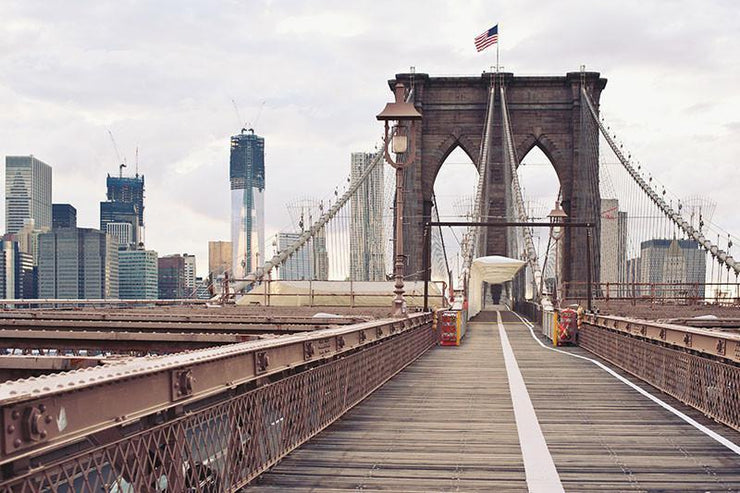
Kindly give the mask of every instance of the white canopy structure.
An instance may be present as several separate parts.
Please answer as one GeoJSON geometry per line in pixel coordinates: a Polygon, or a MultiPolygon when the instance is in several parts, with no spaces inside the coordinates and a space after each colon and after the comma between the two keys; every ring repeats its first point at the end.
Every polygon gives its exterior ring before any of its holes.
{"type": "Polygon", "coordinates": [[[512,280],[516,274],[527,262],[523,261],[501,256],[488,256],[486,257],[480,257],[473,260],[470,271],[468,291],[469,295],[468,316],[472,317],[481,311],[482,303],[482,285],[484,281],[490,284],[500,284],[504,282],[512,280]]]}

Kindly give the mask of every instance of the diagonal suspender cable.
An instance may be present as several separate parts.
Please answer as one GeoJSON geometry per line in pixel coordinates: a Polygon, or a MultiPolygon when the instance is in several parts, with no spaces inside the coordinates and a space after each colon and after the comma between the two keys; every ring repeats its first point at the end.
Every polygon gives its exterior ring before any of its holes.
{"type": "MultiPolygon", "coordinates": [[[[505,94],[505,89],[502,84],[500,89],[505,141],[505,156],[510,169],[513,192],[514,204],[517,216],[517,220],[521,222],[527,222],[528,218],[524,204],[522,191],[519,183],[517,171],[518,159],[516,155],[513,140],[505,94]]],[[[527,261],[533,274],[534,291],[539,301],[541,296],[540,289],[542,285],[542,275],[533,241],[531,228],[525,227],[522,230],[526,251],[527,261]]]]}
{"type": "MultiPolygon", "coordinates": [[[[380,150],[356,181],[352,183],[329,210],[323,214],[305,231],[299,237],[295,242],[274,256],[260,267],[249,273],[244,279],[233,283],[233,291],[238,292],[260,281],[274,268],[283,263],[317,234],[331,221],[365,181],[372,172],[383,160],[383,150],[380,150]]],[[[413,86],[404,100],[409,103],[413,98],[413,86]]],[[[214,301],[221,297],[213,297],[214,301]]],[[[380,149],[384,148],[384,142],[380,149]]]]}
{"type": "Polygon", "coordinates": [[[701,247],[729,269],[733,269],[736,276],[740,274],[740,264],[730,255],[706,238],[702,233],[691,226],[685,219],[660,197],[635,169],[606,130],[605,126],[596,113],[593,103],[585,88],[582,88],[582,95],[588,107],[602,134],[622,165],[651,201],[681,230],[691,238],[698,242],[701,247]]]}

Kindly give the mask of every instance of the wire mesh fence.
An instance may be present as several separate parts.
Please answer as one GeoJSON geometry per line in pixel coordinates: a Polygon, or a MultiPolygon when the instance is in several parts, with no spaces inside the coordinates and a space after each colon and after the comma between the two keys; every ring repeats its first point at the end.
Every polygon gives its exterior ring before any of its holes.
{"type": "Polygon", "coordinates": [[[27,471],[0,483],[0,492],[59,492],[122,492],[159,491],[212,493],[238,490],[298,446],[330,424],[423,353],[436,342],[430,318],[428,322],[349,355],[228,398],[216,404],[166,420],[111,443],[90,447],[99,437],[89,436],[76,450],[85,449],[81,452],[68,451],[36,461],[27,471]]]}

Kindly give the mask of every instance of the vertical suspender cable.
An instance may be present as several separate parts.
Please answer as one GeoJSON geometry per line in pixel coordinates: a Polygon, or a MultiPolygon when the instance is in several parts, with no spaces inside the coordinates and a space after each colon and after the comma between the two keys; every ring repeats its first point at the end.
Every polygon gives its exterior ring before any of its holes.
{"type": "Polygon", "coordinates": [[[646,183],[617,146],[614,141],[605,129],[603,124],[598,118],[594,106],[584,88],[581,88],[593,119],[597,122],[599,128],[622,165],[628,172],[643,191],[657,207],[666,216],[692,239],[697,242],[704,250],[709,252],[716,257],[719,263],[729,268],[734,270],[736,274],[740,274],[740,262],[735,261],[727,252],[722,251],[714,244],[704,236],[701,231],[696,229],[690,224],[657,194],[650,184],[646,183]]]}

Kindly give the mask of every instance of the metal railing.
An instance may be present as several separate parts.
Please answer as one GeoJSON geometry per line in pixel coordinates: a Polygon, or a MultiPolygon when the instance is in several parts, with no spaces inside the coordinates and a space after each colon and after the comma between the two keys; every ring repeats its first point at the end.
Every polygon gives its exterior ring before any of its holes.
{"type": "Polygon", "coordinates": [[[740,335],[615,317],[586,315],[579,331],[579,345],[672,396],[740,432],[740,335]]]}
{"type": "MultiPolygon", "coordinates": [[[[593,300],[643,302],[674,304],[706,304],[736,306],[740,305],[740,283],[734,282],[730,283],[591,283],[591,291],[593,300]]],[[[583,293],[581,297],[569,297],[569,301],[584,301],[586,291],[585,287],[587,283],[574,281],[564,283],[566,293],[583,293]]]]}
{"type": "Polygon", "coordinates": [[[237,491],[296,447],[314,436],[436,343],[431,314],[424,313],[397,320],[384,320],[192,352],[46,376],[0,385],[0,400],[6,431],[0,458],[0,492],[46,492],[153,491],[206,492],[237,491]]]}

